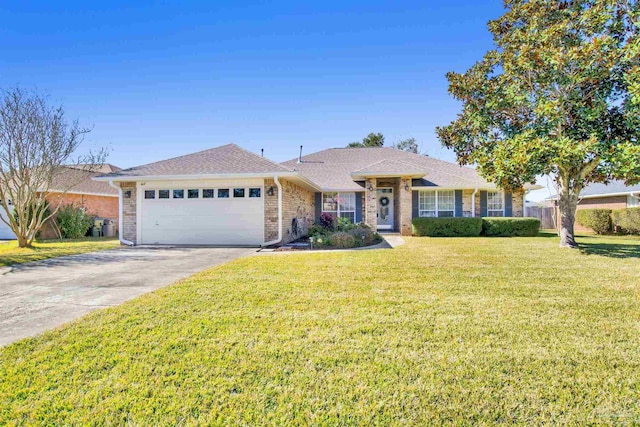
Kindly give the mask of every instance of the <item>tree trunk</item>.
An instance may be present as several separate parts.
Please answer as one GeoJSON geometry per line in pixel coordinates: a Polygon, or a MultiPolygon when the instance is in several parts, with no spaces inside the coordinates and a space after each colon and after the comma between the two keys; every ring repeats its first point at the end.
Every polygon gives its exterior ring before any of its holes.
{"type": "Polygon", "coordinates": [[[16,236],[18,242],[18,246],[21,248],[31,247],[27,238],[18,234],[16,236]]]}
{"type": "Polygon", "coordinates": [[[566,189],[562,189],[559,194],[559,197],[560,225],[559,233],[560,237],[560,247],[577,248],[578,246],[575,240],[574,229],[575,218],[578,200],[578,196],[572,192],[566,189]]]}

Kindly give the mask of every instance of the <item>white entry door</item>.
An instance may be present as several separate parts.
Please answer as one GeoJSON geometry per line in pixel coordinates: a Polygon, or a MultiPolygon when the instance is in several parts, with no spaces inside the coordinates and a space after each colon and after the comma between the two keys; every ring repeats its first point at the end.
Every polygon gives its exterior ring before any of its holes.
{"type": "Polygon", "coordinates": [[[390,230],[394,229],[394,197],[392,188],[380,188],[377,190],[378,212],[377,225],[379,229],[383,229],[390,230]]]}

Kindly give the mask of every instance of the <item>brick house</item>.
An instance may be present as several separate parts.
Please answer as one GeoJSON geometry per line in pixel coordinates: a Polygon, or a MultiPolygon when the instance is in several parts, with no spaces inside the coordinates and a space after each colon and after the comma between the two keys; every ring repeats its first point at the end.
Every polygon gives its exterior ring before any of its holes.
{"type": "Polygon", "coordinates": [[[481,178],[475,170],[428,157],[388,148],[345,148],[325,150],[279,164],[231,144],[196,153],[102,175],[93,179],[117,186],[120,191],[121,240],[126,244],[188,244],[265,246],[289,242],[306,235],[309,226],[316,222],[323,212],[368,224],[372,229],[394,231],[409,236],[412,232],[412,218],[420,217],[523,216],[524,192],[517,194],[505,193],[481,178]]]}
{"type": "MultiPolygon", "coordinates": [[[[52,208],[65,206],[71,204],[83,208],[89,213],[97,217],[111,219],[117,223],[119,216],[118,190],[112,187],[106,182],[93,181],[93,177],[106,173],[112,173],[122,170],[114,165],[105,164],[98,168],[91,171],[83,170],[82,165],[76,166],[68,166],[60,168],[53,180],[49,191],[46,197],[47,201],[52,208]]],[[[39,234],[39,238],[44,239],[58,238],[58,234],[53,225],[54,217],[44,225],[39,234]]]]}
{"type": "MultiPolygon", "coordinates": [[[[602,208],[603,209],[610,209],[614,210],[632,207],[640,207],[640,184],[632,186],[625,185],[624,181],[618,180],[614,180],[607,184],[597,183],[588,184],[582,191],[578,203],[577,210],[602,208]]],[[[582,226],[576,222],[575,227],[575,231],[592,231],[590,228],[582,226]]],[[[555,203],[555,196],[547,200],[555,203]]],[[[557,211],[557,216],[559,219],[559,214],[557,211]]]]}

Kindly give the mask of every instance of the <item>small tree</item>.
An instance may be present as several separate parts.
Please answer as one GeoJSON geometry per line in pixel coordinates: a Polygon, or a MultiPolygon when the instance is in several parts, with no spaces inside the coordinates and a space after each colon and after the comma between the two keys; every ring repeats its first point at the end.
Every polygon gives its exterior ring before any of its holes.
{"type": "Polygon", "coordinates": [[[347,147],[351,148],[370,147],[383,147],[385,139],[382,133],[371,133],[363,139],[362,142],[354,142],[350,143],[347,147]]]}
{"type": "Polygon", "coordinates": [[[50,186],[58,174],[62,172],[64,164],[72,163],[88,165],[85,170],[97,169],[106,159],[106,151],[103,149],[96,153],[79,156],[72,162],[72,157],[79,147],[89,130],[80,128],[77,121],[70,123],[66,121],[62,107],[50,107],[44,95],[15,88],[10,90],[2,91],[0,102],[0,208],[0,219],[10,227],[16,236],[20,247],[31,246],[36,234],[47,220],[56,214],[60,206],[59,199],[79,182],[65,182],[53,190],[50,186]]]}
{"type": "Polygon", "coordinates": [[[419,148],[415,138],[412,137],[401,141],[400,141],[393,145],[393,148],[403,151],[410,152],[410,153],[419,154],[419,148]]]}
{"type": "Polygon", "coordinates": [[[516,192],[527,183],[534,183],[536,175],[549,174],[555,177],[561,219],[560,234],[562,247],[577,247],[574,237],[575,214],[580,192],[587,183],[623,179],[630,185],[640,180],[640,7],[637,0],[582,0],[560,1],[536,0],[505,0],[506,14],[488,24],[496,46],[464,74],[447,73],[450,93],[463,104],[462,111],[450,125],[438,128],[437,133],[444,146],[454,150],[460,164],[477,164],[481,175],[505,189],[516,192]]]}

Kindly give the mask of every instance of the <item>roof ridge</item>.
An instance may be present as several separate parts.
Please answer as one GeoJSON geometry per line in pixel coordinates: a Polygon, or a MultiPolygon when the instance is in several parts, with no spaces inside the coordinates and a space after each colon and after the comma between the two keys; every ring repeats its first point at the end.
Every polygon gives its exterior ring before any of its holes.
{"type": "Polygon", "coordinates": [[[291,172],[295,171],[294,170],[263,156],[258,155],[258,154],[248,150],[236,144],[230,143],[232,144],[227,144],[235,147],[245,152],[254,156],[256,156],[270,163],[275,166],[281,167],[287,169],[287,171],[291,172]]]}
{"type": "Polygon", "coordinates": [[[419,165],[415,164],[399,159],[382,159],[382,160],[372,163],[366,166],[355,171],[353,172],[355,173],[360,172],[364,170],[366,170],[376,165],[382,164],[387,162],[391,162],[398,163],[409,166],[419,168],[417,169],[421,169],[423,168],[419,165]]]}

